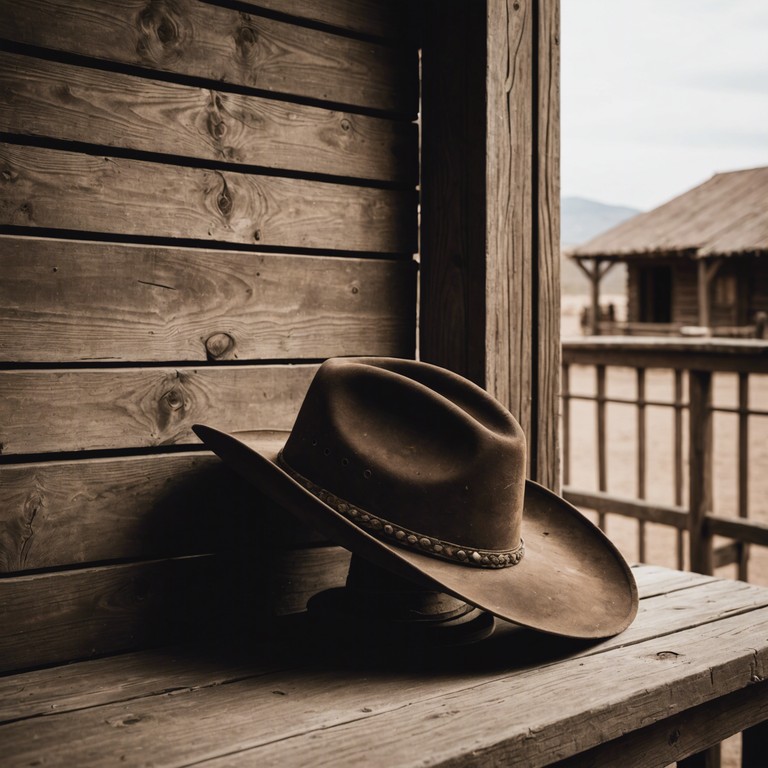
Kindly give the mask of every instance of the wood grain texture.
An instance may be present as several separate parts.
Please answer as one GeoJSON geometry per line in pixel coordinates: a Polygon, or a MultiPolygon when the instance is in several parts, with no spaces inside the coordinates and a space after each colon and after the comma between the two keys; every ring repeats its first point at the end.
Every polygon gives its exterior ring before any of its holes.
{"type": "MultiPolygon", "coordinates": [[[[434,765],[545,764],[748,687],[752,678],[768,675],[768,647],[763,639],[768,625],[768,608],[756,608],[718,618],[719,611],[737,610],[728,589],[734,582],[723,582],[722,592],[712,598],[704,625],[679,630],[685,610],[706,605],[701,594],[676,613],[676,628],[666,627],[667,616],[650,610],[636,619],[641,638],[627,645],[619,637],[574,653],[551,653],[535,660],[530,635],[475,655],[464,649],[443,668],[435,658],[427,666],[379,670],[364,663],[365,653],[355,662],[335,656],[335,663],[306,664],[308,656],[283,656],[283,667],[275,670],[269,657],[257,652],[253,675],[243,679],[238,663],[222,677],[206,663],[201,673],[201,686],[194,689],[168,665],[164,674],[152,660],[145,694],[129,698],[97,661],[90,694],[74,679],[79,669],[34,673],[34,680],[49,683],[37,704],[58,703],[63,712],[43,717],[31,717],[3,726],[3,737],[13,766],[44,757],[52,764],[96,765],[103,756],[104,743],[130,761],[151,747],[154,762],[187,766],[204,758],[214,765],[314,765],[319,753],[331,757],[335,765],[358,765],[364,760],[402,766],[422,765],[426,754],[434,765]],[[164,679],[182,684],[174,696],[161,693],[164,679]],[[105,703],[104,692],[111,691],[115,703],[105,703]]],[[[141,672],[143,654],[136,654],[124,674],[129,681],[141,672]]],[[[90,663],[77,666],[87,675],[90,663]]],[[[765,589],[747,588],[764,596],[765,589]]]]}
{"type": "MultiPolygon", "coordinates": [[[[532,0],[504,0],[487,4],[487,133],[486,188],[487,267],[486,284],[487,319],[486,340],[486,388],[515,415],[533,446],[537,445],[536,425],[532,423],[532,400],[535,396],[532,358],[537,322],[533,315],[533,291],[537,290],[532,243],[533,218],[532,137],[532,79],[536,76],[532,60],[534,25],[532,0]]],[[[535,468],[529,455],[529,467],[535,468]]]]}
{"type": "Polygon", "coordinates": [[[315,365],[199,367],[56,370],[0,370],[0,440],[3,454],[73,451],[200,443],[190,429],[194,423],[207,423],[225,430],[271,429],[290,430],[315,369],[315,365]]]}
{"type": "Polygon", "coordinates": [[[118,559],[142,559],[206,552],[231,545],[237,529],[237,517],[249,501],[258,515],[258,500],[244,495],[243,483],[217,458],[208,454],[195,453],[20,464],[0,466],[0,572],[4,573],[118,559]]]}
{"type": "Polygon", "coordinates": [[[101,655],[158,643],[188,639],[214,619],[215,596],[220,602],[224,596],[215,558],[203,556],[134,564],[108,566],[56,573],[10,577],[0,580],[0,610],[4,618],[0,628],[0,670],[5,671],[101,655]]]}
{"type": "Polygon", "coordinates": [[[414,354],[416,273],[412,262],[280,255],[0,236],[0,325],[0,360],[17,362],[128,361],[195,361],[322,358],[349,355],[388,355],[407,358],[414,354]]]}
{"type": "Polygon", "coordinates": [[[182,85],[0,52],[0,87],[4,93],[0,106],[0,130],[11,133],[44,137],[269,168],[387,181],[413,183],[418,176],[416,125],[407,122],[387,120],[256,97],[182,85]]]}
{"type": "Polygon", "coordinates": [[[416,225],[415,195],[409,191],[399,191],[186,167],[0,143],[0,224],[34,228],[40,227],[128,235],[199,239],[256,245],[392,253],[411,253],[415,251],[416,225]]]}
{"type": "Polygon", "coordinates": [[[194,0],[113,0],[107,4],[97,0],[26,0],[22,3],[5,0],[0,4],[0,25],[7,40],[116,62],[313,99],[416,115],[418,89],[416,49],[402,50],[279,21],[194,0]]]}
{"type": "Polygon", "coordinates": [[[311,0],[246,0],[245,5],[254,5],[254,9],[263,8],[325,24],[354,32],[389,38],[402,44],[408,21],[408,0],[388,0],[384,3],[374,0],[325,0],[321,3],[311,0]]]}
{"type": "MultiPolygon", "coordinates": [[[[698,765],[694,760],[679,762],[684,758],[715,745],[751,724],[768,719],[768,682],[763,682],[729,695],[720,700],[695,707],[673,717],[594,748],[582,754],[558,763],[551,768],[612,768],[618,765],[639,768],[664,767],[677,762],[677,768],[698,765]]],[[[764,764],[765,748],[752,765],[757,768],[764,764]]],[[[699,765],[708,764],[703,756],[699,765]]],[[[742,763],[743,768],[749,768],[750,763],[742,763]]],[[[719,748],[715,753],[719,757],[719,748]]]]}
{"type": "MultiPolygon", "coordinates": [[[[260,639],[247,655],[248,662],[245,668],[228,653],[222,658],[216,658],[193,647],[172,648],[162,652],[144,652],[51,670],[42,670],[26,673],[20,678],[0,678],[0,721],[59,714],[63,712],[147,696],[153,696],[175,687],[195,688],[228,683],[247,677],[256,677],[285,667],[287,660],[277,661],[274,647],[260,639]],[[19,695],[19,689],[23,684],[23,695],[19,695]]],[[[664,604],[667,593],[674,593],[713,581],[711,577],[650,566],[635,567],[645,616],[664,604]],[[660,599],[648,602],[646,595],[660,599]]],[[[696,591],[686,600],[676,596],[674,606],[667,609],[666,615],[672,619],[670,631],[697,625],[700,620],[700,611],[707,602],[700,599],[703,591],[696,591]],[[697,606],[699,613],[692,625],[685,614],[693,606],[697,606]]],[[[475,681],[482,684],[509,674],[509,660],[498,669],[476,670],[475,681]]],[[[633,642],[652,638],[659,628],[643,621],[644,629],[634,635],[633,642]]],[[[623,646],[623,636],[600,643],[599,652],[623,646]]],[[[755,605],[755,588],[748,588],[741,601],[742,607],[755,605]]],[[[590,655],[595,649],[589,647],[574,652],[575,656],[590,655]]],[[[531,659],[526,655],[511,666],[524,667],[531,659]]],[[[514,639],[514,631],[509,628],[508,640],[514,639]]]]}
{"type": "Polygon", "coordinates": [[[422,174],[420,307],[419,342],[421,359],[455,371],[482,386],[486,385],[485,359],[486,355],[486,229],[485,150],[486,144],[485,105],[486,23],[484,3],[466,2],[433,2],[425,3],[423,25],[422,86],[422,174]]]}
{"type": "Polygon", "coordinates": [[[529,439],[529,475],[552,488],[559,486],[558,413],[559,379],[559,280],[558,185],[559,159],[558,106],[558,3],[506,2],[426,4],[423,55],[422,289],[419,351],[423,359],[458,371],[483,386],[515,415],[529,439]]]}
{"type": "Polygon", "coordinates": [[[536,260],[536,313],[533,373],[535,384],[535,444],[532,448],[532,474],[537,481],[556,492],[560,491],[559,404],[561,359],[560,348],[560,52],[560,0],[539,0],[537,7],[537,25],[534,33],[537,37],[535,71],[537,101],[535,105],[537,118],[535,156],[536,202],[534,239],[536,260]]]}

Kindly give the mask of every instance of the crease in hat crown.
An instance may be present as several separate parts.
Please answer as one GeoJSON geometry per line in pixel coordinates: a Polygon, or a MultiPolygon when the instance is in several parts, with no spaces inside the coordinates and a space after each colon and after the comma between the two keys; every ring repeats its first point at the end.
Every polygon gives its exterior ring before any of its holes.
{"type": "Polygon", "coordinates": [[[525,553],[521,533],[525,489],[526,439],[517,421],[481,388],[444,369],[408,360],[355,358],[329,360],[320,367],[310,387],[279,460],[284,470],[319,499],[374,536],[443,559],[485,568],[501,568],[517,564],[525,553]]]}

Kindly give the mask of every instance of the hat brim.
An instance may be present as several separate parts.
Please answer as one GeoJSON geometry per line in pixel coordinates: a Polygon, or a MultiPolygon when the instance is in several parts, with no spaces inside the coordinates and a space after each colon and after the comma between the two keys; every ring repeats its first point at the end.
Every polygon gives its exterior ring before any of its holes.
{"type": "Polygon", "coordinates": [[[443,560],[391,544],[367,533],[304,488],[277,464],[277,457],[288,437],[288,432],[251,431],[229,434],[202,424],[192,427],[205,445],[257,488],[313,528],[335,542],[379,566],[430,588],[449,593],[502,619],[534,629],[566,637],[596,639],[614,636],[628,627],[637,613],[638,595],[634,577],[624,558],[606,536],[572,505],[536,483],[526,480],[522,534],[525,544],[525,555],[517,565],[500,569],[477,568],[443,560]]]}

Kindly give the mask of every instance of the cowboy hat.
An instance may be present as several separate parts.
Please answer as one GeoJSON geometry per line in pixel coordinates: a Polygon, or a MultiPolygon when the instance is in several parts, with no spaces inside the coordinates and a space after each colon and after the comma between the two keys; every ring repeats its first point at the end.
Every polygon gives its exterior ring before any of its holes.
{"type": "Polygon", "coordinates": [[[277,503],[353,553],[407,580],[461,599],[506,621],[558,635],[581,638],[603,638],[622,632],[632,621],[637,611],[637,590],[631,571],[613,544],[570,503],[526,478],[526,440],[515,418],[484,390],[453,372],[422,362],[389,358],[336,358],[322,363],[311,383],[291,432],[250,432],[229,434],[201,424],[192,427],[205,445],[277,503]]]}

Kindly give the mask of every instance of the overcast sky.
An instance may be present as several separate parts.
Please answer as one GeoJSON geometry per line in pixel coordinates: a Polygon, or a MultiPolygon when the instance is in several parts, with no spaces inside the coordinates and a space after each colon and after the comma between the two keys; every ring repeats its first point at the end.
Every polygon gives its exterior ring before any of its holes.
{"type": "Polygon", "coordinates": [[[768,165],[768,0],[561,0],[562,108],[562,195],[586,197],[611,204],[650,209],[708,179],[715,172],[768,165]]]}

